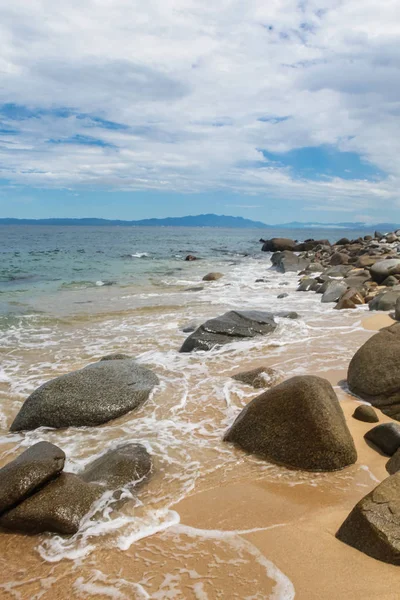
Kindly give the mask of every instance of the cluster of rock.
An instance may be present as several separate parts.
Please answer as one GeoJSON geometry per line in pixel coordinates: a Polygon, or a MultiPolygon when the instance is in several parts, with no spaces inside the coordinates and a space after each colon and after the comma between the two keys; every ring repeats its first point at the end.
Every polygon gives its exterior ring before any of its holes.
{"type": "Polygon", "coordinates": [[[299,272],[302,276],[298,291],[312,291],[321,294],[321,302],[335,302],[338,309],[351,309],[360,304],[368,304],[371,310],[391,310],[396,308],[397,315],[400,319],[400,231],[383,235],[376,231],[374,236],[369,235],[353,240],[343,238],[332,244],[327,240],[307,240],[299,244],[291,239],[275,238],[263,242],[262,250],[273,252],[271,259],[273,265],[281,272],[299,272]]]}
{"type": "Polygon", "coordinates": [[[38,442],[0,470],[0,526],[8,530],[34,534],[49,532],[71,535],[78,531],[82,520],[107,489],[115,493],[124,488],[132,488],[147,480],[152,470],[152,460],[146,449],[140,444],[127,444],[108,451],[90,464],[79,474],[64,472],[65,454],[59,447],[47,442],[38,442]]]}

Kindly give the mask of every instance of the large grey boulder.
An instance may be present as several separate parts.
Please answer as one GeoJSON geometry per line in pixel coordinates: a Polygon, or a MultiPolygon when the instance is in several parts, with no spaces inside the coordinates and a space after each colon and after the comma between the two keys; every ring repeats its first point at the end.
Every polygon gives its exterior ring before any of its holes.
{"type": "Polygon", "coordinates": [[[224,345],[241,339],[252,338],[272,332],[277,326],[272,313],[259,311],[230,311],[216,318],[208,320],[186,339],[179,352],[190,352],[193,350],[209,350],[216,346],[224,345]]]}
{"type": "Polygon", "coordinates": [[[95,485],[87,483],[74,474],[64,472],[37,492],[7,512],[0,517],[0,526],[7,529],[32,534],[51,532],[62,534],[73,534],[78,531],[82,519],[88,513],[96,499],[101,496],[103,489],[95,485]]]}
{"type": "Polygon", "coordinates": [[[114,490],[129,486],[137,485],[145,481],[150,475],[152,468],[152,462],[151,457],[144,446],[138,443],[128,443],[108,451],[88,465],[79,475],[81,479],[88,483],[97,483],[109,489],[114,490]]]}
{"type": "Polygon", "coordinates": [[[99,425],[121,416],[143,404],[159,381],[156,375],[148,369],[129,359],[102,361],[88,366],[82,369],[54,379],[41,386],[28,397],[11,426],[11,431],[30,430],[43,426],[57,428],[99,425]]]}
{"type": "Polygon", "coordinates": [[[250,402],[242,411],[225,436],[225,441],[232,442],[246,451],[287,467],[311,471],[332,471],[341,469],[355,462],[357,458],[356,450],[337,397],[331,385],[327,380],[314,376],[296,376],[267,391],[250,402]]]}
{"type": "Polygon", "coordinates": [[[47,442],[39,442],[26,450],[15,459],[0,469],[0,514],[19,503],[61,472],[64,466],[65,456],[64,452],[56,446],[47,442]]]}
{"type": "Polygon", "coordinates": [[[379,284],[383,282],[388,276],[400,273],[400,259],[395,258],[393,259],[388,259],[379,261],[372,265],[370,268],[372,279],[379,284]]]}
{"type": "Polygon", "coordinates": [[[316,291],[320,286],[319,282],[315,279],[311,278],[304,278],[300,283],[297,289],[297,291],[303,291],[301,292],[310,291],[316,291]]]}
{"type": "Polygon", "coordinates": [[[400,290],[392,290],[388,291],[384,291],[376,295],[369,303],[369,310],[374,311],[374,310],[383,311],[387,311],[392,310],[395,308],[397,300],[400,298],[400,290]]]}
{"type": "Polygon", "coordinates": [[[342,281],[330,281],[327,285],[325,290],[320,301],[324,303],[337,302],[346,291],[348,289],[348,285],[342,281]]]}
{"type": "Polygon", "coordinates": [[[378,560],[400,566],[400,472],[387,478],[359,502],[353,509],[338,531],[336,537],[347,544],[378,560]]]}
{"type": "Polygon", "coordinates": [[[284,238],[273,238],[265,241],[262,247],[262,251],[271,252],[283,251],[287,250],[292,251],[296,248],[296,242],[290,239],[284,238]]]}
{"type": "Polygon", "coordinates": [[[279,271],[284,273],[289,272],[299,272],[307,268],[310,264],[310,260],[298,256],[290,251],[285,251],[281,252],[277,252],[271,256],[271,260],[272,264],[279,271]]]}
{"type": "Polygon", "coordinates": [[[400,322],[383,329],[368,340],[356,353],[351,360],[348,371],[348,384],[351,391],[358,396],[368,401],[374,406],[379,408],[387,415],[400,421],[400,322]]]}

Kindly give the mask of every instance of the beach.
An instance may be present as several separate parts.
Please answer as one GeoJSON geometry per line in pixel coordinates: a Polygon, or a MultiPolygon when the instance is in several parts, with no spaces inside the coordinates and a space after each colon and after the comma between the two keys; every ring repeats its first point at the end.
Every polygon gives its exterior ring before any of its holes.
{"type": "MultiPolygon", "coordinates": [[[[262,254],[247,231],[246,245],[226,241],[227,250],[188,264],[183,255],[192,248],[182,243],[175,264],[160,265],[148,276],[118,285],[80,285],[36,290],[27,302],[23,292],[7,298],[7,302],[26,303],[22,311],[7,312],[8,327],[3,329],[2,344],[0,467],[37,441],[51,441],[66,451],[68,472],[78,473],[92,458],[123,442],[141,442],[153,456],[154,470],[150,481],[125,503],[105,502],[72,538],[49,534],[33,537],[4,532],[0,534],[1,561],[0,592],[5,598],[35,599],[102,598],[207,599],[288,599],[397,598],[398,568],[375,560],[335,539],[335,533],[354,505],[387,476],[385,465],[387,458],[365,443],[363,435],[372,425],[354,420],[351,415],[360,401],[347,392],[347,365],[358,348],[376,331],[392,322],[387,313],[371,316],[366,305],[351,311],[335,311],[332,304],[321,304],[319,295],[296,292],[298,275],[273,271],[268,254],[262,254]],[[256,458],[223,441],[223,436],[240,411],[260,391],[230,378],[233,374],[260,366],[274,368],[282,381],[294,375],[318,375],[329,380],[338,396],[358,452],[357,463],[334,473],[314,473],[290,470],[256,458]],[[43,382],[82,367],[114,352],[124,352],[155,372],[161,381],[143,407],[101,426],[54,430],[43,427],[26,433],[9,433],[9,428],[25,397],[43,382]],[[186,335],[181,329],[191,323],[197,325],[228,310],[297,311],[298,319],[275,318],[279,327],[267,336],[233,343],[206,353],[178,354],[186,335]],[[220,271],[224,277],[214,282],[201,281],[208,271],[220,271]]],[[[144,255],[130,258],[142,265],[150,259],[144,255]]],[[[110,269],[102,284],[114,277],[110,269]]],[[[391,421],[379,412],[380,422],[391,421]]]]}

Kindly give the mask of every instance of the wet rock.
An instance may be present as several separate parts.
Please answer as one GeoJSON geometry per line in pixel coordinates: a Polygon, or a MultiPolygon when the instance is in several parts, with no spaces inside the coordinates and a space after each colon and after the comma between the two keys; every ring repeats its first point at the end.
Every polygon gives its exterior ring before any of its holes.
{"type": "Polygon", "coordinates": [[[192,287],[187,288],[183,291],[188,292],[196,292],[204,290],[204,286],[194,286],[192,287]]]}
{"type": "Polygon", "coordinates": [[[277,296],[278,299],[282,299],[287,297],[290,295],[287,293],[282,293],[277,296]]]}
{"type": "Polygon", "coordinates": [[[32,534],[47,532],[63,534],[75,534],[79,529],[81,521],[90,510],[95,500],[99,498],[103,490],[97,486],[88,484],[74,474],[64,472],[40,490],[9,511],[4,513],[0,518],[0,526],[7,529],[32,534]]]}
{"type": "Polygon", "coordinates": [[[315,279],[311,278],[306,278],[302,280],[297,289],[297,291],[303,291],[301,292],[310,291],[316,291],[320,286],[320,284],[315,279]]]}
{"type": "Polygon", "coordinates": [[[181,330],[181,331],[185,333],[191,333],[195,331],[197,329],[198,325],[195,323],[191,323],[187,325],[181,330]]]}
{"type": "Polygon", "coordinates": [[[390,456],[394,454],[400,446],[400,425],[396,423],[383,423],[368,431],[364,436],[364,438],[378,447],[381,451],[390,456]]]}
{"type": "Polygon", "coordinates": [[[357,504],[340,528],[336,535],[338,539],[368,555],[378,560],[396,565],[400,565],[400,538],[399,534],[400,524],[400,472],[387,478],[357,504]]]}
{"type": "Polygon", "coordinates": [[[325,270],[321,275],[321,280],[324,281],[334,278],[344,278],[353,267],[350,265],[338,265],[336,266],[332,266],[325,270]]]}
{"type": "Polygon", "coordinates": [[[187,338],[181,347],[180,352],[190,352],[193,350],[209,350],[214,347],[224,345],[239,340],[268,334],[274,330],[277,326],[272,313],[257,311],[230,311],[220,316],[207,321],[203,324],[192,334],[187,338]]]}
{"type": "Polygon", "coordinates": [[[157,376],[151,371],[132,360],[123,359],[119,360],[102,361],[90,365],[82,369],[54,379],[46,383],[33,392],[25,402],[11,426],[11,431],[29,430],[44,426],[58,428],[69,427],[92,426],[99,425],[121,416],[143,404],[148,398],[152,390],[159,382],[157,376]]]}
{"type": "Polygon", "coordinates": [[[385,291],[381,292],[374,297],[369,303],[369,310],[374,311],[376,310],[381,311],[387,311],[392,310],[395,308],[397,300],[400,298],[400,290],[392,290],[390,291],[385,291]]]}
{"type": "Polygon", "coordinates": [[[302,258],[298,256],[292,252],[286,251],[278,252],[272,255],[271,260],[272,264],[276,267],[277,270],[284,273],[289,272],[298,272],[308,267],[310,263],[309,259],[302,258]]]}
{"type": "Polygon", "coordinates": [[[10,462],[0,469],[0,514],[9,509],[23,500],[45,484],[51,479],[56,477],[63,470],[65,459],[65,454],[59,447],[47,442],[40,442],[35,444],[20,454],[17,458],[10,462]]]}
{"type": "Polygon", "coordinates": [[[344,293],[348,288],[347,284],[341,281],[332,281],[328,283],[325,291],[322,296],[321,302],[326,303],[333,302],[337,302],[344,293]]]}
{"type": "Polygon", "coordinates": [[[372,406],[366,405],[359,405],[355,410],[352,416],[356,419],[360,421],[371,423],[379,422],[379,418],[376,412],[372,406]]]}
{"type": "Polygon", "coordinates": [[[327,380],[313,376],[296,376],[265,392],[249,403],[241,412],[225,437],[225,441],[232,442],[246,451],[287,467],[311,471],[331,471],[341,469],[355,462],[357,455],[352,437],[347,427],[343,413],[333,388],[327,380]]]}
{"type": "Polygon", "coordinates": [[[311,263],[306,269],[306,273],[322,273],[324,270],[324,268],[322,264],[318,262],[314,262],[316,263],[311,263]]]}
{"type": "Polygon", "coordinates": [[[295,320],[301,317],[300,316],[296,311],[280,312],[282,311],[275,313],[275,315],[274,316],[282,318],[290,319],[295,320]]]}
{"type": "Polygon", "coordinates": [[[364,304],[364,298],[356,288],[351,288],[345,292],[340,298],[337,305],[336,304],[335,309],[341,310],[342,309],[355,309],[359,305],[364,304]]]}
{"type": "Polygon", "coordinates": [[[152,470],[152,462],[151,457],[144,446],[138,443],[128,443],[108,451],[87,466],[79,475],[81,479],[87,483],[97,483],[105,487],[110,490],[116,490],[125,487],[139,484],[147,480],[152,470]]]}
{"type": "Polygon", "coordinates": [[[388,473],[392,475],[400,471],[400,447],[391,457],[388,462],[387,462],[385,467],[388,473]]]}
{"type": "Polygon", "coordinates": [[[120,360],[132,360],[132,356],[121,353],[116,353],[114,354],[107,355],[101,358],[100,361],[120,360]]]}
{"type": "Polygon", "coordinates": [[[383,282],[388,276],[398,274],[400,273],[400,259],[385,259],[377,262],[371,266],[371,278],[379,284],[383,282]]]}
{"type": "Polygon", "coordinates": [[[261,251],[270,252],[275,252],[288,250],[293,251],[296,245],[296,242],[290,239],[284,238],[274,238],[265,241],[261,251]]]}
{"type": "Polygon", "coordinates": [[[199,259],[195,256],[190,254],[185,257],[185,261],[195,261],[199,259]]]}
{"type": "Polygon", "coordinates": [[[267,367],[259,367],[249,371],[241,372],[236,374],[232,376],[232,379],[236,380],[251,386],[257,389],[261,389],[275,385],[281,377],[279,373],[275,370],[271,368],[267,367]]]}
{"type": "Polygon", "coordinates": [[[206,282],[213,281],[214,281],[218,280],[223,277],[223,275],[222,273],[214,272],[210,272],[203,277],[203,281],[208,281],[206,282]]]}

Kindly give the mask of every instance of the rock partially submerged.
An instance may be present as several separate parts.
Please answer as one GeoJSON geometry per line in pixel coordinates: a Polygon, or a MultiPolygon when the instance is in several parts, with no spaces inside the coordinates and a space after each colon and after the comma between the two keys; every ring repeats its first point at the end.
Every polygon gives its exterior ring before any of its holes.
{"type": "Polygon", "coordinates": [[[272,313],[259,311],[229,311],[221,316],[208,320],[186,339],[179,352],[190,352],[193,350],[209,350],[216,346],[221,346],[238,340],[265,335],[275,330],[277,326],[272,313]]]}
{"type": "Polygon", "coordinates": [[[280,252],[277,252],[271,256],[271,261],[278,271],[284,272],[298,272],[308,267],[310,263],[310,260],[302,258],[290,251],[284,251],[280,252]]]}
{"type": "Polygon", "coordinates": [[[364,436],[364,438],[373,444],[388,456],[392,456],[400,447],[400,425],[396,423],[383,423],[369,430],[364,436]]]}
{"type": "Polygon", "coordinates": [[[263,366],[247,371],[238,373],[232,376],[232,379],[236,380],[251,386],[257,389],[261,389],[275,385],[281,377],[279,373],[275,370],[269,367],[263,366]]]}
{"type": "Polygon", "coordinates": [[[65,454],[59,447],[47,442],[39,442],[26,450],[15,459],[0,469],[0,514],[21,502],[26,498],[44,485],[50,480],[58,475],[63,470],[65,459],[65,454]]]}
{"type": "Polygon", "coordinates": [[[215,281],[223,277],[223,275],[222,273],[214,272],[210,272],[203,277],[203,281],[207,281],[207,282],[211,281],[215,281]]]}
{"type": "Polygon", "coordinates": [[[374,406],[379,408],[385,414],[395,419],[400,420],[400,323],[396,323],[390,327],[383,329],[368,340],[356,353],[351,360],[348,371],[348,382],[349,388],[353,393],[369,402],[374,406]]]}
{"type": "Polygon", "coordinates": [[[296,242],[290,239],[286,238],[274,238],[265,241],[262,247],[262,251],[269,252],[274,252],[283,251],[287,250],[292,251],[296,248],[296,242]]]}
{"type": "Polygon", "coordinates": [[[378,560],[400,566],[400,472],[387,478],[357,504],[342,525],[336,535],[338,539],[368,555],[378,560]]]}
{"type": "Polygon", "coordinates": [[[109,489],[114,490],[144,482],[150,475],[152,468],[152,462],[151,457],[144,446],[138,443],[128,443],[108,451],[87,466],[79,475],[81,479],[88,483],[97,483],[109,489]]]}
{"type": "Polygon", "coordinates": [[[0,526],[10,530],[33,534],[48,532],[71,535],[78,531],[82,519],[90,510],[94,502],[101,496],[103,489],[98,486],[86,483],[76,475],[64,472],[56,479],[12,509],[0,516],[0,526]]]}
{"type": "Polygon", "coordinates": [[[296,376],[265,392],[253,400],[243,409],[230,429],[225,436],[225,441],[232,442],[246,451],[257,455],[263,458],[291,468],[313,471],[334,471],[352,464],[356,461],[357,455],[353,440],[349,431],[340,405],[332,386],[327,380],[314,376],[296,376]]]}
{"type": "Polygon", "coordinates": [[[30,430],[43,426],[56,428],[90,426],[100,425],[121,416],[143,404],[148,398],[152,390],[159,382],[158,378],[153,372],[132,360],[122,359],[101,361],[47,382],[32,393],[25,402],[11,426],[11,431],[30,430]]]}

